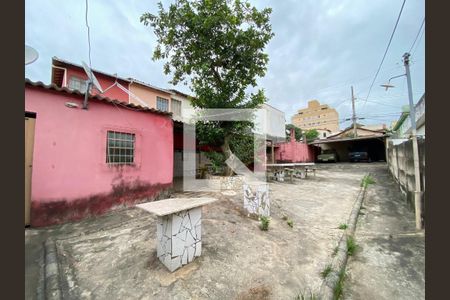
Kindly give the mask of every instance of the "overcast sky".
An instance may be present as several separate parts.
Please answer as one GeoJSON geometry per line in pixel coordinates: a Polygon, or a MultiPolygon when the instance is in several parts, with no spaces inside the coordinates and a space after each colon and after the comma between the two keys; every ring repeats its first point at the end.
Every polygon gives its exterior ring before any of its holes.
{"type": "MultiPolygon", "coordinates": [[[[338,109],[340,120],[351,117],[351,84],[355,89],[357,115],[366,118],[359,123],[368,124],[390,123],[398,118],[402,105],[409,104],[405,76],[391,81],[396,87],[387,91],[379,86],[391,77],[405,73],[401,56],[411,48],[425,14],[424,0],[407,0],[389,51],[368,99],[364,104],[369,88],[384,53],[400,9],[403,0],[352,1],[320,0],[283,1],[251,0],[258,8],[269,7],[273,9],[271,20],[274,36],[267,48],[270,60],[266,76],[258,80],[260,87],[264,88],[271,105],[285,112],[286,120],[290,124],[291,117],[297,110],[306,107],[308,100],[316,99],[338,109]]],[[[139,18],[143,12],[157,12],[156,1],[123,1],[89,0],[88,20],[90,28],[92,65],[95,69],[125,77],[132,77],[163,88],[170,88],[169,78],[162,73],[162,61],[152,62],[151,57],[155,44],[155,37],[151,29],[140,23],[139,18]]],[[[51,57],[55,56],[75,63],[88,62],[88,44],[84,1],[26,0],[25,23],[25,44],[32,46],[39,52],[39,60],[25,67],[26,77],[36,81],[50,82],[51,57]]],[[[425,34],[421,34],[411,52],[411,70],[414,101],[418,101],[425,91],[425,34]]],[[[174,88],[190,93],[188,87],[181,85],[174,88]]],[[[350,122],[341,122],[341,130],[350,122]]],[[[162,1],[165,6],[172,1],[162,1]]]]}

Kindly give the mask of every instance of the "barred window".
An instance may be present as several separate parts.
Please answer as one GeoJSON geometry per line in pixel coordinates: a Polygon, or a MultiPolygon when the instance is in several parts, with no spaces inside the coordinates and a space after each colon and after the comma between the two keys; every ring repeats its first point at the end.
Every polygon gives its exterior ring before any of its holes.
{"type": "Polygon", "coordinates": [[[73,76],[72,76],[69,81],[68,87],[71,89],[76,90],[83,92],[85,92],[87,88],[86,81],[80,78],[73,76]]]}
{"type": "Polygon", "coordinates": [[[126,165],[130,165],[134,163],[135,138],[135,134],[125,133],[113,131],[107,131],[107,139],[106,162],[109,164],[121,165],[122,164],[126,165]]]}
{"type": "Polygon", "coordinates": [[[181,116],[181,105],[182,107],[181,101],[173,99],[172,100],[172,104],[171,106],[173,114],[177,116],[181,116]]]}
{"type": "Polygon", "coordinates": [[[168,99],[160,98],[162,97],[157,97],[157,109],[161,111],[165,111],[168,112],[169,110],[169,103],[168,99]]]}

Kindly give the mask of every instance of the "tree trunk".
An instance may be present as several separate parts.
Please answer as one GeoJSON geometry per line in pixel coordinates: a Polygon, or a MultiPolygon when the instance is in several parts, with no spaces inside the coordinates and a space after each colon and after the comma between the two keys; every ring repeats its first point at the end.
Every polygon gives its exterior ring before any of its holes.
{"type": "MultiPolygon", "coordinates": [[[[225,160],[226,160],[230,157],[231,153],[229,142],[230,138],[230,136],[225,136],[224,138],[224,142],[221,148],[225,156],[225,160]]],[[[233,172],[229,166],[225,164],[224,169],[224,175],[227,176],[232,176],[233,172]]]]}

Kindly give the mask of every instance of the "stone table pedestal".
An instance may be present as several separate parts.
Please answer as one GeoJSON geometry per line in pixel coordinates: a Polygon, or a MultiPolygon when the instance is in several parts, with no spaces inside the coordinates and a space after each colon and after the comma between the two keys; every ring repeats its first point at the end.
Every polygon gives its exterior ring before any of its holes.
{"type": "Polygon", "coordinates": [[[172,272],[184,265],[189,263],[197,257],[201,255],[201,224],[202,206],[218,200],[214,198],[174,198],[140,204],[135,206],[155,214],[158,216],[157,223],[157,256],[162,263],[172,272]]]}
{"type": "Polygon", "coordinates": [[[255,214],[259,216],[263,216],[270,217],[270,207],[269,188],[269,184],[265,182],[251,182],[243,184],[244,200],[244,207],[249,214],[255,214]]]}

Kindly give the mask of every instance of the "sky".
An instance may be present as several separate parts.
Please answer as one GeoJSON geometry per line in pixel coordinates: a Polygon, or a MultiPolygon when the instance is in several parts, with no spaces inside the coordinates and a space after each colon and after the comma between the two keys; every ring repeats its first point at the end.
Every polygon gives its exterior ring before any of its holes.
{"type": "MultiPolygon", "coordinates": [[[[402,5],[402,0],[353,1],[317,0],[249,0],[256,8],[272,7],[271,21],[274,36],[265,49],[270,57],[266,75],[258,80],[258,88],[264,88],[269,104],[285,112],[286,122],[290,123],[292,115],[306,106],[309,100],[315,99],[338,110],[341,130],[350,125],[350,121],[344,121],[352,115],[351,96],[351,85],[354,89],[356,113],[362,124],[390,124],[398,118],[404,105],[408,105],[408,91],[405,77],[396,78],[391,82],[395,87],[387,91],[380,86],[390,78],[405,73],[402,57],[405,52],[411,51],[410,65],[414,103],[425,93],[425,24],[419,34],[419,29],[425,15],[425,0],[407,0],[386,58],[369,95],[369,89],[384,53],[402,5]],[[411,48],[417,35],[415,46],[411,48]]],[[[179,85],[174,87],[169,84],[170,76],[163,75],[163,61],[151,61],[152,53],[156,45],[156,39],[150,27],[145,26],[138,20],[144,12],[157,13],[157,1],[122,1],[88,0],[88,23],[90,28],[92,68],[122,77],[132,77],[162,88],[174,88],[190,94],[189,86],[179,85]]],[[[25,0],[25,44],[34,47],[39,53],[39,59],[25,68],[25,76],[34,81],[50,83],[51,71],[51,58],[55,56],[78,64],[89,61],[85,1],[25,0]]],[[[165,8],[173,1],[162,1],[165,8]]]]}

